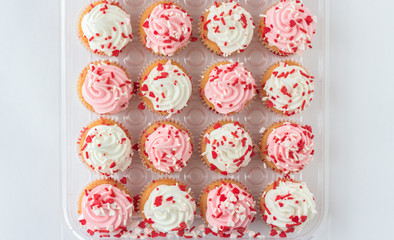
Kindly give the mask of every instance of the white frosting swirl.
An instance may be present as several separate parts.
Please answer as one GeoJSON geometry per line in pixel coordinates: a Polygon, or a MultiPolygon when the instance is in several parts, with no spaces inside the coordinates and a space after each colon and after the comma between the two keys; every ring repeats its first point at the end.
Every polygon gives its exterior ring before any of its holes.
{"type": "Polygon", "coordinates": [[[190,228],[194,220],[194,216],[196,208],[196,203],[189,193],[180,189],[179,185],[160,185],[151,192],[149,197],[144,206],[143,212],[146,218],[152,222],[152,227],[159,231],[167,233],[172,232],[176,233],[176,230],[180,228],[190,228]]]}
{"type": "Polygon", "coordinates": [[[182,69],[172,63],[170,59],[164,65],[160,64],[150,71],[145,80],[142,84],[141,89],[142,96],[147,97],[152,103],[155,110],[166,112],[171,115],[179,111],[186,106],[192,92],[192,87],[191,80],[182,69]]]}
{"type": "Polygon", "coordinates": [[[112,4],[102,3],[97,5],[85,14],[81,22],[81,26],[85,37],[88,39],[90,48],[95,52],[103,53],[109,56],[117,56],[122,49],[132,40],[132,28],[129,15],[119,7],[112,4]]]}
{"type": "Polygon", "coordinates": [[[250,43],[253,36],[254,26],[252,16],[245,9],[241,7],[235,2],[224,2],[217,6],[216,4],[210,7],[208,11],[209,11],[205,24],[207,23],[206,27],[208,31],[207,38],[216,43],[225,56],[231,55],[233,53],[245,49],[250,43]]]}
{"type": "Polygon", "coordinates": [[[279,185],[265,193],[263,195],[265,202],[264,220],[269,224],[279,228],[284,231],[301,230],[314,216],[317,213],[313,195],[310,191],[305,183],[300,183],[289,181],[280,181],[279,185]]]}
{"type": "Polygon", "coordinates": [[[122,129],[116,125],[99,125],[91,128],[87,133],[82,150],[82,156],[88,165],[90,165],[95,171],[105,175],[109,175],[119,170],[124,171],[131,163],[133,154],[130,140],[122,129]]]}
{"type": "Polygon", "coordinates": [[[207,160],[211,163],[211,169],[216,167],[218,169],[224,174],[237,172],[242,167],[246,166],[250,162],[251,158],[254,154],[252,141],[250,136],[239,124],[233,123],[228,123],[215,129],[209,133],[205,134],[204,136],[206,143],[205,151],[203,154],[207,160]]]}
{"type": "Polygon", "coordinates": [[[309,75],[308,74],[305,69],[297,65],[289,65],[285,62],[281,62],[279,66],[275,68],[270,78],[264,83],[263,88],[266,92],[265,97],[261,100],[266,101],[267,107],[273,107],[283,112],[287,115],[292,115],[300,112],[310,105],[313,97],[314,87],[314,77],[309,75]]]}

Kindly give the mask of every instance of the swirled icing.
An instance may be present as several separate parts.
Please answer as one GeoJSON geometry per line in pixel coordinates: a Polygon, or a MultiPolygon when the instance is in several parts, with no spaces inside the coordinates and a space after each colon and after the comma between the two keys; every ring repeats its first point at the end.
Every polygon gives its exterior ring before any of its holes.
{"type": "Polygon", "coordinates": [[[131,223],[132,215],[134,208],[132,198],[123,191],[116,187],[110,184],[102,184],[88,191],[85,190],[85,193],[82,198],[81,205],[81,215],[79,218],[79,222],[84,225],[89,229],[88,231],[92,236],[96,230],[102,234],[106,233],[120,236],[128,230],[127,228],[131,223]]]}
{"type": "Polygon", "coordinates": [[[245,69],[242,64],[237,62],[216,66],[211,72],[208,80],[204,88],[205,97],[214,105],[216,111],[223,114],[227,114],[233,112],[238,112],[242,110],[246,103],[247,103],[254,97],[256,87],[254,79],[250,72],[245,69]]]}
{"type": "Polygon", "coordinates": [[[210,164],[212,170],[219,169],[222,174],[233,173],[237,172],[242,167],[246,166],[250,162],[251,158],[254,154],[252,140],[249,134],[237,123],[227,123],[221,126],[218,126],[212,131],[204,135],[206,145],[205,146],[205,151],[203,154],[210,164]]]}
{"type": "Polygon", "coordinates": [[[169,59],[164,66],[160,63],[150,71],[150,72],[145,78],[141,87],[141,94],[149,99],[152,102],[154,110],[166,112],[171,115],[179,111],[186,106],[192,92],[192,88],[191,79],[186,75],[182,69],[171,62],[169,59]]]}
{"type": "Polygon", "coordinates": [[[262,30],[262,37],[266,43],[279,49],[282,53],[289,54],[295,54],[301,55],[307,47],[311,47],[311,42],[315,33],[316,16],[312,16],[312,15],[308,8],[303,5],[301,1],[289,0],[282,0],[277,4],[268,10],[263,18],[265,27],[262,30]]]}
{"type": "Polygon", "coordinates": [[[300,171],[308,162],[312,160],[314,152],[313,141],[314,136],[313,136],[311,127],[306,125],[301,127],[293,123],[285,122],[280,126],[275,128],[269,135],[267,141],[267,154],[266,159],[271,162],[273,162],[278,169],[286,173],[292,171],[300,171]]]}
{"type": "Polygon", "coordinates": [[[95,6],[87,13],[82,17],[81,26],[84,36],[88,41],[90,47],[94,52],[103,53],[109,56],[118,56],[120,50],[121,50],[132,40],[132,28],[129,15],[118,6],[113,4],[102,3],[95,6]]]}
{"type": "Polygon", "coordinates": [[[146,35],[146,41],[145,46],[149,49],[153,50],[154,52],[169,56],[173,55],[176,51],[188,43],[192,32],[192,26],[190,16],[182,9],[171,3],[161,3],[154,8],[147,19],[146,18],[143,24],[143,28],[146,35]]]}
{"type": "Polygon", "coordinates": [[[190,228],[193,222],[196,208],[196,203],[189,193],[182,189],[177,185],[160,185],[153,190],[145,204],[143,210],[145,217],[151,223],[152,227],[159,231],[167,233],[174,232],[174,233],[180,229],[190,228]]]}
{"type": "Polygon", "coordinates": [[[289,116],[301,112],[308,106],[309,106],[314,94],[314,77],[309,75],[304,68],[297,65],[290,65],[285,62],[281,62],[279,66],[275,68],[270,77],[263,85],[263,89],[265,90],[265,96],[262,101],[266,101],[267,107],[272,107],[280,111],[289,116]]]}
{"type": "Polygon", "coordinates": [[[85,78],[82,88],[82,95],[85,101],[93,107],[94,111],[100,114],[115,114],[127,108],[133,93],[133,84],[122,69],[114,65],[107,63],[99,63],[97,64],[91,64],[85,78]]]}
{"type": "Polygon", "coordinates": [[[287,232],[291,232],[295,230],[301,230],[308,222],[312,220],[314,216],[317,212],[315,208],[315,204],[313,195],[310,191],[305,183],[298,183],[290,181],[279,181],[279,184],[272,189],[264,193],[262,196],[265,201],[264,206],[265,209],[263,215],[264,220],[269,224],[282,230],[287,232]]]}
{"type": "Polygon", "coordinates": [[[130,140],[122,129],[116,125],[99,125],[91,128],[88,132],[84,141],[83,149],[81,148],[82,156],[88,165],[92,167],[95,171],[105,175],[109,175],[120,170],[123,171],[129,166],[132,160],[131,158],[133,154],[130,140]]]}
{"type": "Polygon", "coordinates": [[[206,220],[214,232],[222,231],[225,232],[230,232],[242,228],[246,228],[254,219],[256,213],[255,204],[251,195],[236,184],[224,182],[222,184],[209,191],[207,198],[207,207],[205,217],[206,220]]]}
{"type": "Polygon", "coordinates": [[[208,39],[217,44],[224,56],[228,56],[235,52],[243,51],[250,43],[253,36],[254,26],[252,16],[236,2],[221,2],[223,3],[212,5],[208,10],[208,14],[203,27],[208,31],[207,36],[208,39]]]}
{"type": "Polygon", "coordinates": [[[152,133],[150,133],[145,142],[145,152],[155,168],[163,172],[169,173],[171,172],[180,171],[187,163],[191,156],[193,149],[188,133],[181,129],[179,129],[174,126],[170,124],[163,124],[152,133]]]}

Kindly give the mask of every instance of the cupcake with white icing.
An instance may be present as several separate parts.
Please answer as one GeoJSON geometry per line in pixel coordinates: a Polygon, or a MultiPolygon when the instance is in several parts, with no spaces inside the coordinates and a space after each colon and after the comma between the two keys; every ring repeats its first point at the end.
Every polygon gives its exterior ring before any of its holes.
{"type": "Polygon", "coordinates": [[[314,96],[314,76],[310,75],[306,69],[300,64],[296,62],[288,60],[285,60],[277,63],[268,68],[268,69],[263,76],[262,83],[262,90],[261,92],[263,101],[270,110],[285,116],[290,116],[301,112],[309,106],[314,96]]]}
{"type": "Polygon", "coordinates": [[[144,221],[157,231],[164,233],[175,234],[179,236],[183,236],[184,231],[191,228],[196,211],[196,203],[191,194],[191,189],[179,181],[172,179],[162,179],[158,180],[155,180],[145,188],[141,195],[139,206],[140,211],[144,221]]]}
{"type": "Polygon", "coordinates": [[[180,112],[185,107],[186,107],[192,93],[192,85],[191,78],[183,67],[177,62],[170,60],[158,60],[147,67],[142,74],[140,82],[140,94],[144,103],[153,111],[162,115],[172,116],[172,115],[180,112]]]}
{"type": "Polygon", "coordinates": [[[86,48],[91,50],[92,52],[100,55],[113,56],[117,57],[122,50],[132,39],[132,29],[130,15],[120,6],[118,2],[100,0],[102,1],[97,1],[90,4],[83,10],[78,23],[78,31],[79,37],[86,48]]]}
{"type": "Polygon", "coordinates": [[[91,168],[92,170],[105,176],[109,176],[119,171],[124,171],[128,168],[132,161],[133,149],[132,151],[131,139],[126,129],[119,123],[111,119],[105,118],[100,118],[90,124],[82,130],[80,138],[78,141],[78,147],[79,155],[85,164],[91,168]]]}
{"type": "Polygon", "coordinates": [[[251,159],[255,154],[253,150],[253,144],[250,135],[240,123],[228,120],[223,120],[210,125],[205,131],[202,136],[200,144],[201,149],[200,150],[203,162],[213,171],[224,175],[236,173],[243,167],[247,166],[251,159]]]}
{"type": "Polygon", "coordinates": [[[202,41],[211,51],[219,55],[226,57],[239,52],[243,52],[250,43],[252,39],[254,30],[254,23],[251,14],[237,3],[232,1],[216,3],[206,10],[201,17],[201,23],[199,28],[202,41]]]}
{"type": "Polygon", "coordinates": [[[281,237],[286,237],[286,233],[290,233],[295,231],[299,231],[313,219],[317,212],[313,194],[311,192],[305,183],[300,183],[290,180],[281,180],[281,179],[267,186],[260,199],[261,211],[265,222],[272,227],[271,236],[275,235],[279,233],[281,237]]]}

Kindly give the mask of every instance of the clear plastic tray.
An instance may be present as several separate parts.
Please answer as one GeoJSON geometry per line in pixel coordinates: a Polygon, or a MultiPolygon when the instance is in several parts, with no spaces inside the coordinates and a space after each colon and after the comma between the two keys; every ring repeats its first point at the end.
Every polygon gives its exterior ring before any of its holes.
{"type": "MultiPolygon", "coordinates": [[[[82,9],[89,4],[89,0],[62,0],[62,204],[65,223],[78,239],[91,239],[78,221],[77,204],[79,194],[90,181],[101,177],[90,170],[79,160],[76,148],[76,143],[82,127],[100,116],[86,110],[77,97],[76,83],[81,70],[91,61],[104,58],[91,53],[84,48],[77,37],[76,28],[79,15],[82,9]]],[[[201,133],[207,125],[224,117],[207,109],[202,103],[199,93],[199,83],[201,75],[206,67],[217,61],[226,60],[243,62],[246,68],[251,71],[259,87],[262,74],[269,65],[285,58],[276,56],[265,49],[258,37],[257,28],[261,13],[277,1],[273,0],[241,0],[238,2],[252,14],[256,27],[252,42],[244,52],[227,58],[220,57],[207,50],[199,40],[191,43],[182,51],[171,58],[182,64],[192,76],[193,92],[189,105],[179,113],[172,117],[185,125],[192,133],[195,144],[195,150],[189,163],[181,172],[169,175],[184,182],[193,189],[196,199],[204,186],[214,180],[224,176],[213,172],[202,163],[197,147],[201,133]]],[[[290,57],[304,64],[315,77],[315,96],[310,107],[289,119],[311,125],[315,136],[315,159],[299,173],[292,175],[295,179],[305,181],[315,196],[318,214],[300,233],[288,234],[288,239],[309,239],[324,221],[328,207],[328,183],[327,179],[328,173],[328,100],[327,96],[328,84],[328,44],[328,0],[304,0],[305,5],[318,17],[317,32],[312,43],[313,48],[306,51],[302,57],[296,56],[290,57]]],[[[120,4],[131,14],[134,35],[133,40],[116,59],[126,67],[134,81],[138,81],[139,74],[144,67],[157,57],[144,48],[138,37],[137,26],[141,12],[154,1],[150,0],[120,0],[120,4]]],[[[257,202],[262,190],[280,175],[264,167],[260,154],[256,154],[248,165],[236,174],[228,176],[246,184],[257,202]]],[[[230,116],[234,119],[243,123],[250,132],[255,145],[259,144],[260,135],[259,130],[282,118],[268,110],[257,95],[252,104],[243,112],[230,116]]],[[[130,131],[133,143],[137,143],[142,129],[150,123],[163,117],[146,110],[141,110],[137,107],[141,100],[139,96],[134,95],[127,110],[113,117],[124,124],[130,131]]],[[[118,174],[115,178],[128,176],[127,187],[133,195],[140,194],[141,189],[152,180],[161,177],[147,170],[142,164],[138,154],[134,154],[132,165],[123,175],[118,174]]],[[[179,4],[193,16],[193,36],[199,37],[197,27],[201,14],[214,2],[210,0],[177,0],[179,4]]],[[[260,232],[263,237],[270,239],[269,228],[258,214],[256,220],[248,227],[255,232],[260,232]]],[[[203,224],[198,209],[194,226],[203,224]]],[[[210,233],[204,239],[215,239],[210,233]]],[[[141,219],[138,213],[134,219],[141,219]]]]}

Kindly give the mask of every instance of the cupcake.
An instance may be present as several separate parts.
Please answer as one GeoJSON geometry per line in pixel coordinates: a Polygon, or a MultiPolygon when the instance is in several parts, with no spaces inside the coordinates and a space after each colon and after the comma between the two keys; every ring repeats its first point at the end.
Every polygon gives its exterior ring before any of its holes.
{"type": "Polygon", "coordinates": [[[317,212],[315,208],[315,203],[313,195],[310,191],[305,183],[300,183],[290,180],[278,180],[267,187],[261,197],[260,203],[261,207],[261,211],[264,221],[273,228],[272,235],[276,235],[276,230],[282,231],[281,236],[285,237],[288,232],[299,231],[307,224],[311,221],[317,212]]]}
{"type": "Polygon", "coordinates": [[[177,113],[187,105],[192,93],[192,88],[191,77],[189,77],[185,69],[177,62],[170,60],[158,60],[147,67],[142,74],[140,84],[141,95],[144,103],[153,111],[160,114],[170,116],[177,113]]]}
{"type": "Polygon", "coordinates": [[[121,184],[111,179],[100,179],[91,183],[85,188],[80,197],[78,207],[79,220],[80,224],[87,228],[87,232],[92,236],[95,235],[101,237],[120,237],[132,229],[128,229],[131,223],[134,207],[132,198],[125,187],[121,184]]]}
{"type": "Polygon", "coordinates": [[[139,26],[140,38],[144,46],[155,54],[159,54],[165,56],[171,56],[179,51],[189,43],[192,33],[192,25],[190,15],[178,5],[173,3],[170,1],[158,1],[153,4],[144,11],[141,17],[139,26]]]}
{"type": "Polygon", "coordinates": [[[230,114],[240,112],[245,106],[251,102],[256,92],[256,86],[255,81],[251,73],[244,68],[242,63],[234,62],[236,63],[228,62],[220,62],[212,66],[205,72],[201,81],[201,91],[202,97],[209,108],[214,110],[219,113],[224,114],[230,114]]]}
{"type": "Polygon", "coordinates": [[[196,204],[190,193],[190,189],[185,185],[173,179],[160,179],[153,182],[147,186],[141,195],[140,202],[140,208],[141,214],[146,223],[150,224],[152,228],[153,228],[157,231],[165,233],[172,233],[182,235],[183,231],[190,228],[193,222],[196,209],[196,204]]]}
{"type": "Polygon", "coordinates": [[[311,49],[311,42],[316,31],[315,26],[316,20],[316,16],[313,16],[307,7],[299,0],[282,0],[267,10],[262,16],[259,27],[260,36],[267,48],[278,55],[286,56],[294,54],[301,55],[309,46],[311,49]]]}
{"type": "Polygon", "coordinates": [[[78,25],[78,34],[84,46],[97,54],[111,56],[118,56],[120,51],[132,40],[132,29],[130,15],[127,13],[120,7],[118,2],[101,0],[92,3],[83,10],[78,25]]]}
{"type": "Polygon", "coordinates": [[[225,179],[222,180],[218,180],[208,185],[203,191],[200,198],[200,208],[202,217],[214,233],[221,233],[220,236],[226,237],[230,237],[230,234],[236,232],[241,232],[245,231],[250,223],[254,221],[256,212],[255,207],[255,203],[251,194],[247,191],[246,187],[242,184],[233,180],[225,179]]]}
{"type": "Polygon", "coordinates": [[[312,100],[314,93],[314,77],[309,74],[306,69],[296,62],[286,60],[288,61],[282,61],[270,67],[263,76],[262,83],[262,99],[270,110],[285,116],[290,116],[299,113],[309,106],[312,100]]]}
{"type": "Polygon", "coordinates": [[[86,108],[91,111],[100,114],[116,114],[126,109],[133,94],[133,85],[128,74],[123,66],[113,62],[107,61],[96,61],[88,65],[82,72],[79,78],[77,89],[78,91],[78,95],[81,101],[86,108]]]}
{"type": "Polygon", "coordinates": [[[140,140],[140,154],[146,167],[160,173],[167,173],[180,172],[187,163],[192,155],[193,149],[190,133],[185,127],[174,121],[166,120],[162,120],[151,125],[143,131],[140,140]]]}
{"type": "Polygon", "coordinates": [[[251,160],[251,158],[254,154],[252,140],[249,134],[239,122],[235,122],[228,120],[220,121],[208,127],[204,133],[201,140],[201,152],[202,158],[206,165],[210,167],[211,170],[225,175],[237,172],[243,167],[245,167],[251,160]]]}
{"type": "Polygon", "coordinates": [[[127,131],[121,124],[111,119],[105,118],[100,118],[83,129],[78,145],[79,149],[79,154],[83,161],[94,171],[103,175],[108,176],[116,172],[126,170],[131,163],[133,152],[130,138],[127,131]]]}
{"type": "Polygon", "coordinates": [[[305,165],[309,163],[313,159],[314,151],[313,140],[314,136],[311,127],[307,125],[303,126],[289,122],[280,122],[272,125],[266,130],[261,139],[260,148],[262,154],[263,160],[268,166],[277,171],[285,173],[293,172],[297,172],[303,169],[305,165]]]}
{"type": "Polygon", "coordinates": [[[251,14],[248,12],[237,3],[232,1],[218,3],[216,2],[201,16],[200,33],[202,41],[212,52],[225,57],[237,52],[242,52],[250,43],[253,37],[254,25],[251,14]]]}

